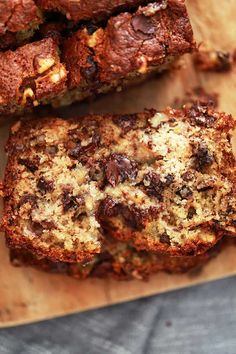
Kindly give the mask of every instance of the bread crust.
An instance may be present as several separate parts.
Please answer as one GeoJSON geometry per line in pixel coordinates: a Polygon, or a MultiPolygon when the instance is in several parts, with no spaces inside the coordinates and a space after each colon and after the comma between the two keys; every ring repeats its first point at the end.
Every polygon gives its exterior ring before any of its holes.
{"type": "MultiPolygon", "coordinates": [[[[110,16],[119,11],[123,11],[137,7],[142,4],[148,2],[144,0],[104,0],[98,1],[84,0],[80,1],[78,0],[74,1],[62,0],[37,0],[37,4],[42,10],[59,11],[66,15],[67,19],[72,20],[76,22],[83,20],[91,20],[95,22],[109,18],[110,16]]],[[[159,0],[160,6],[165,6],[164,2],[160,1],[159,0]]]]}

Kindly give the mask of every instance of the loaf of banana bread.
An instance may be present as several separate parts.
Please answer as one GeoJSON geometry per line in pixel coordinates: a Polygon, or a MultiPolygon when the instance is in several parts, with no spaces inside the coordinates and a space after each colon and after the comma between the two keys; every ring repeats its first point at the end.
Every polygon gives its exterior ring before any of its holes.
{"type": "Polygon", "coordinates": [[[20,45],[29,39],[34,33],[34,32],[42,21],[42,14],[41,12],[33,0],[0,0],[0,49],[3,49],[20,45]]]}
{"type": "Polygon", "coordinates": [[[58,46],[52,38],[47,38],[40,41],[31,43],[21,47],[14,51],[7,51],[0,54],[0,114],[7,114],[23,110],[30,107],[49,102],[54,97],[66,90],[67,71],[65,67],[60,61],[58,46]]]}
{"type": "Polygon", "coordinates": [[[45,38],[40,41],[30,43],[13,51],[9,51],[0,53],[0,114],[8,114],[41,104],[53,103],[55,106],[68,104],[74,101],[83,99],[136,83],[143,80],[152,72],[158,72],[167,68],[172,61],[185,53],[192,51],[195,46],[191,27],[183,0],[169,0],[167,7],[160,6],[160,2],[155,2],[140,8],[134,13],[125,12],[111,18],[106,26],[97,28],[89,23],[65,41],[60,54],[57,46],[61,40],[61,35],[58,24],[45,25],[40,29],[39,34],[54,38],[45,38]]]}
{"type": "Polygon", "coordinates": [[[235,162],[230,142],[230,130],[235,127],[235,120],[230,116],[218,113],[206,106],[193,105],[177,111],[169,109],[161,113],[150,111],[139,114],[115,116],[89,116],[79,119],[65,120],[54,118],[17,123],[12,129],[12,133],[7,145],[7,151],[9,156],[4,183],[4,206],[3,225],[9,247],[23,247],[42,257],[46,257],[54,261],[77,262],[86,261],[101,253],[104,245],[104,232],[121,241],[129,241],[137,249],[168,254],[174,256],[200,255],[212,247],[225,234],[236,235],[235,162]]]}
{"type": "Polygon", "coordinates": [[[159,2],[151,3],[144,7],[140,7],[136,12],[132,13],[125,12],[114,17],[110,18],[105,28],[99,28],[88,26],[78,31],[65,41],[63,51],[63,59],[69,72],[68,75],[68,90],[64,97],[60,97],[53,103],[56,105],[68,104],[76,100],[81,100],[87,97],[107,92],[116,88],[120,89],[124,86],[144,80],[151,72],[159,72],[167,68],[172,61],[185,53],[191,52],[195,47],[192,30],[183,0],[169,0],[167,7],[161,7],[159,2]]]}

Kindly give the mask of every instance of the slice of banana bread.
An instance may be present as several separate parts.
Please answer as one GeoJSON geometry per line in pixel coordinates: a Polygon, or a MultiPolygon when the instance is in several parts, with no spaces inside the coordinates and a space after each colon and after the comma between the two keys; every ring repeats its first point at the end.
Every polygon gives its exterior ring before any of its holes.
{"type": "Polygon", "coordinates": [[[131,240],[135,248],[180,256],[201,254],[214,245],[226,232],[236,236],[235,183],[235,162],[230,142],[230,130],[235,127],[235,120],[230,116],[218,113],[206,106],[193,105],[179,111],[169,109],[161,113],[151,111],[139,114],[118,116],[91,116],[67,121],[55,118],[19,123],[13,127],[7,146],[9,156],[4,185],[5,206],[3,224],[9,245],[13,247],[23,247],[49,259],[71,262],[87,260],[102,250],[104,239],[102,228],[114,237],[123,241],[131,240]]]}
{"type": "Polygon", "coordinates": [[[60,97],[54,101],[54,105],[63,105],[68,104],[76,100],[82,100],[90,96],[105,93],[116,88],[120,89],[124,86],[136,83],[143,80],[152,72],[159,72],[167,68],[172,61],[185,53],[191,52],[195,47],[191,25],[189,20],[184,1],[180,0],[170,0],[165,8],[160,6],[160,2],[151,3],[145,7],[140,7],[136,12],[132,13],[124,12],[117,16],[110,18],[105,28],[90,26],[78,31],[65,41],[63,52],[63,59],[69,72],[68,77],[68,91],[64,97],[60,97]]]}
{"type": "Polygon", "coordinates": [[[34,32],[42,22],[42,14],[41,12],[33,0],[0,0],[0,49],[5,49],[13,46],[17,46],[22,44],[30,38],[34,33],[34,32]]]}
{"type": "Polygon", "coordinates": [[[199,269],[220,251],[224,245],[221,242],[203,255],[180,257],[174,257],[143,251],[138,251],[128,244],[119,242],[110,239],[106,244],[105,248],[101,254],[97,256],[91,261],[83,264],[79,263],[53,262],[44,258],[38,258],[27,250],[21,249],[10,249],[10,257],[11,263],[15,266],[25,267],[30,266],[42,271],[53,273],[60,273],[69,275],[77,279],[85,279],[89,277],[95,277],[102,278],[111,277],[118,280],[143,279],[147,279],[150,275],[162,271],[170,273],[184,273],[199,269]]]}
{"type": "Polygon", "coordinates": [[[67,72],[64,65],[60,61],[58,48],[56,43],[51,37],[37,42],[31,43],[17,49],[17,50],[0,53],[0,114],[7,114],[23,110],[29,107],[36,106],[41,103],[45,103],[66,89],[67,72]]]}

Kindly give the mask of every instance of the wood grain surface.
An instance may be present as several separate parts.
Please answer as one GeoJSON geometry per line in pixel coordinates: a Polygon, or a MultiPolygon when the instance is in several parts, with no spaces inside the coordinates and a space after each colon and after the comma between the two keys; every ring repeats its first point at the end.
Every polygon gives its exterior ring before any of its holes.
{"type": "MultiPolygon", "coordinates": [[[[231,246],[225,249],[223,253],[209,263],[200,274],[194,276],[186,275],[169,275],[161,273],[154,276],[147,282],[134,281],[126,282],[117,282],[109,280],[95,280],[77,281],[61,275],[50,275],[28,268],[14,268],[9,263],[7,250],[4,244],[4,237],[0,238],[0,257],[1,261],[0,272],[0,327],[3,327],[32,322],[130,300],[221,278],[236,274],[235,248],[231,246]]],[[[161,109],[172,104],[176,98],[183,98],[186,92],[197,86],[202,86],[210,92],[218,92],[220,99],[220,109],[231,113],[236,116],[236,67],[228,73],[200,73],[195,70],[190,57],[186,56],[182,61],[181,68],[165,75],[158,79],[154,79],[138,87],[132,88],[126,91],[103,97],[91,104],[74,105],[68,109],[61,110],[60,115],[79,115],[89,112],[106,113],[104,112],[124,113],[140,111],[146,108],[153,108],[161,109]]],[[[208,41],[215,49],[233,51],[236,46],[235,38],[236,28],[235,14],[236,10],[236,0],[223,0],[219,2],[215,0],[188,0],[187,5],[197,41],[208,41]]],[[[2,177],[5,163],[4,146],[12,121],[1,119],[0,128],[0,172],[2,177]]],[[[236,146],[236,138],[232,145],[236,146]]]]}

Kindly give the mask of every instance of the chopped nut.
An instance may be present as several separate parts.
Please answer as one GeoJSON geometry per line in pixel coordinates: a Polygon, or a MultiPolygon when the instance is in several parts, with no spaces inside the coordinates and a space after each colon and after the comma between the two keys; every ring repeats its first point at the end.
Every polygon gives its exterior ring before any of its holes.
{"type": "Polygon", "coordinates": [[[36,58],[37,66],[37,71],[40,75],[41,74],[46,71],[50,68],[55,64],[55,62],[54,58],[36,58]]]}
{"type": "Polygon", "coordinates": [[[62,66],[61,66],[58,71],[51,74],[50,77],[51,81],[56,84],[57,83],[61,80],[65,78],[66,76],[66,71],[64,67],[62,66]]]}
{"type": "Polygon", "coordinates": [[[30,98],[34,99],[35,95],[32,89],[30,88],[26,88],[23,94],[23,98],[22,99],[21,104],[24,105],[26,104],[28,98],[30,98]]]}
{"type": "Polygon", "coordinates": [[[139,59],[139,60],[141,63],[141,64],[138,70],[139,73],[144,74],[147,72],[147,60],[145,56],[141,56],[139,59]]]}

